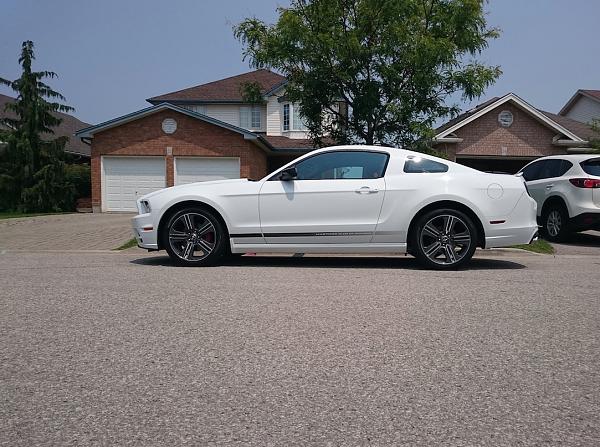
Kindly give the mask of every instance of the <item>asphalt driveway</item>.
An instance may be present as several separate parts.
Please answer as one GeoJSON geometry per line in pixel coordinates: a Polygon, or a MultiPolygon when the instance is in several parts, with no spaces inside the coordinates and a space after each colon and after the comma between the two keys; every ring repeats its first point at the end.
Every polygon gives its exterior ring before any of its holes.
{"type": "Polygon", "coordinates": [[[172,267],[166,257],[134,249],[123,252],[4,252],[0,257],[0,444],[9,446],[62,445],[596,445],[600,442],[600,301],[598,297],[600,256],[550,256],[513,252],[478,254],[469,270],[444,273],[420,270],[412,258],[245,257],[225,266],[205,269],[172,267]]]}

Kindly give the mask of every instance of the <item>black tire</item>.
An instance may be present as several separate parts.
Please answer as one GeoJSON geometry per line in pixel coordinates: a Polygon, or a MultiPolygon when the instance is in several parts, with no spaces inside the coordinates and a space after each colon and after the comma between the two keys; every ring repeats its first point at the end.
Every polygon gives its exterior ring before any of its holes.
{"type": "Polygon", "coordinates": [[[218,218],[210,211],[201,207],[188,207],[174,213],[167,221],[165,226],[161,233],[161,243],[175,264],[183,266],[210,266],[219,263],[227,252],[229,241],[227,230],[218,218]]]}
{"type": "Polygon", "coordinates": [[[465,213],[452,209],[436,209],[426,213],[419,217],[414,226],[409,237],[409,244],[410,250],[421,264],[428,268],[438,270],[450,270],[459,268],[469,262],[476,250],[478,238],[477,229],[471,219],[465,213]]]}
{"type": "Polygon", "coordinates": [[[541,222],[544,239],[550,242],[559,242],[565,240],[570,232],[569,225],[569,219],[568,212],[563,204],[555,202],[547,205],[543,209],[541,222]]]}

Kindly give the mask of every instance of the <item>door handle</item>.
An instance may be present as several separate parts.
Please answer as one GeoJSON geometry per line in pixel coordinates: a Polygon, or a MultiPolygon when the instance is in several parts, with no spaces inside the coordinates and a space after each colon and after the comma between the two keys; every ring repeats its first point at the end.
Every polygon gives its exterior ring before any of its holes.
{"type": "Polygon", "coordinates": [[[546,185],[545,187],[546,189],[550,189],[555,185],[551,184],[550,185],[546,185]]]}
{"type": "Polygon", "coordinates": [[[373,189],[367,186],[364,186],[354,191],[357,193],[360,194],[372,194],[377,193],[380,191],[377,189],[373,189]]]}

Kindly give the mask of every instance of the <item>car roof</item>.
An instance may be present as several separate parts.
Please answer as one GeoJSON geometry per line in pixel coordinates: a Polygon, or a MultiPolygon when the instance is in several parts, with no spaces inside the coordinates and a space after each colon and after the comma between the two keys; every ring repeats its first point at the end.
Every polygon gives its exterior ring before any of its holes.
{"type": "Polygon", "coordinates": [[[536,161],[548,159],[563,159],[573,161],[582,161],[595,158],[600,158],[600,154],[565,154],[563,155],[559,155],[547,156],[539,158],[532,161],[536,161]]]}

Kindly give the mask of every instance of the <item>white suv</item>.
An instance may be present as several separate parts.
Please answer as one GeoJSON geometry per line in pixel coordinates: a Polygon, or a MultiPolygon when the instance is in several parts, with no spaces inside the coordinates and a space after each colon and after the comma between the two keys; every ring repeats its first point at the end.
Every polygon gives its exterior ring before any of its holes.
{"type": "Polygon", "coordinates": [[[529,193],[537,202],[538,219],[546,239],[552,242],[562,240],[569,232],[596,229],[600,229],[600,155],[579,155],[552,156],[540,158],[525,166],[517,175],[522,175],[529,193]]]}

